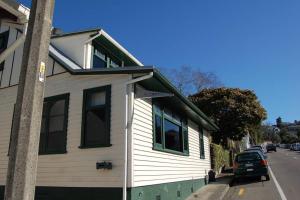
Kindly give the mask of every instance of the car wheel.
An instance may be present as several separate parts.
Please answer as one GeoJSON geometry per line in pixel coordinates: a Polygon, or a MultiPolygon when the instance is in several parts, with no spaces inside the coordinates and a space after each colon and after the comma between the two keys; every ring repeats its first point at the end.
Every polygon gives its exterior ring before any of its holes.
{"type": "Polygon", "coordinates": [[[270,177],[268,173],[265,177],[266,177],[266,181],[269,181],[270,179],[270,177]]]}

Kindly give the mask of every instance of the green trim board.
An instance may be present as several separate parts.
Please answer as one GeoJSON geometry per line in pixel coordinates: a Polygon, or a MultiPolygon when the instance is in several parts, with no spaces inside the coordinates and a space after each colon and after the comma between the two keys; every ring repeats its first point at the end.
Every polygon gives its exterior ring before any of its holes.
{"type": "MultiPolygon", "coordinates": [[[[198,179],[173,182],[151,185],[129,188],[127,190],[127,199],[130,200],[184,200],[190,195],[197,190],[205,185],[205,178],[201,179],[198,179]]],[[[59,187],[41,186],[37,186],[35,193],[35,200],[81,200],[85,199],[92,200],[97,200],[101,199],[106,200],[122,200],[122,187],[109,187],[105,188],[103,187],[99,188],[99,187],[94,188],[90,187],[59,187]]],[[[4,200],[4,194],[5,188],[4,186],[0,186],[0,200],[4,200]]]]}
{"type": "Polygon", "coordinates": [[[190,195],[197,190],[205,185],[205,179],[203,178],[204,179],[199,179],[189,180],[174,182],[165,183],[152,185],[138,187],[134,187],[130,189],[128,199],[133,200],[184,200],[190,195]]]}

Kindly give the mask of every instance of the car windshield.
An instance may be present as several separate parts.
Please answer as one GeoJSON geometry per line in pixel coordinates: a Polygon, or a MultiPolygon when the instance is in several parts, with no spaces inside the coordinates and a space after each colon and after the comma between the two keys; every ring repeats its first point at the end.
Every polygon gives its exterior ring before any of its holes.
{"type": "Polygon", "coordinates": [[[241,154],[236,157],[236,161],[239,162],[250,161],[259,160],[261,159],[261,155],[260,157],[259,153],[255,152],[250,152],[252,153],[247,153],[241,154]]]}

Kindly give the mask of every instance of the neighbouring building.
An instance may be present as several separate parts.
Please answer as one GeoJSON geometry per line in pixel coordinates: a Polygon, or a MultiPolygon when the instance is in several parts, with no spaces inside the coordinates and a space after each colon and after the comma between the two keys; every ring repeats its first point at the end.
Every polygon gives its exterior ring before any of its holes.
{"type": "MultiPolygon", "coordinates": [[[[36,195],[36,200],[119,200],[123,198],[122,188],[126,188],[128,200],[181,200],[205,184],[205,178],[210,168],[209,136],[212,131],[216,131],[218,127],[203,113],[174,87],[171,83],[152,66],[145,66],[102,29],[94,29],[70,33],[53,32],[49,49],[49,57],[46,67],[46,81],[43,114],[40,136],[36,195]]],[[[22,60],[23,42],[19,47],[12,50],[0,67],[0,199],[3,199],[7,167],[9,157],[8,152],[19,77],[22,60]]],[[[29,9],[11,0],[0,1],[0,53],[8,51],[9,47],[25,35],[24,26],[29,14],[29,9]]]]}

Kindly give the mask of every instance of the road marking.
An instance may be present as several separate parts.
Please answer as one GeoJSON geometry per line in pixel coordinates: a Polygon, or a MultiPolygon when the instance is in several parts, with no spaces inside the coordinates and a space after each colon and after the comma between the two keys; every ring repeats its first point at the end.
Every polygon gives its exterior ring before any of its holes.
{"type": "Polygon", "coordinates": [[[283,191],[276,178],[272,171],[270,166],[268,166],[269,170],[270,173],[273,179],[277,189],[279,193],[282,200],[287,200],[287,199],[283,191]]]}
{"type": "Polygon", "coordinates": [[[244,194],[245,190],[244,188],[240,188],[238,195],[238,196],[242,196],[244,194]]]}
{"type": "Polygon", "coordinates": [[[293,157],[295,159],[299,159],[297,157],[293,157]]]}

